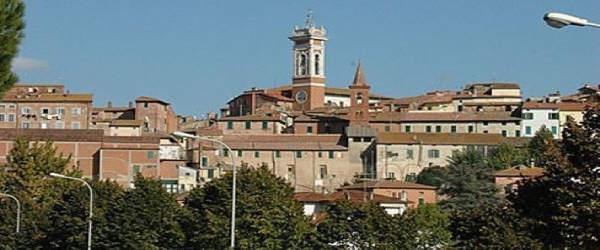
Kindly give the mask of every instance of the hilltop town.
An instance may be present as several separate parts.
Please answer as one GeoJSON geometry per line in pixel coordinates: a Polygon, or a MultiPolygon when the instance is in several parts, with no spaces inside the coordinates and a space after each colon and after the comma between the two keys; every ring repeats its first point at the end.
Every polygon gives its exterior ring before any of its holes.
{"type": "MultiPolygon", "coordinates": [[[[305,27],[296,27],[290,37],[293,50],[291,84],[265,89],[250,88],[227,102],[218,113],[211,113],[201,120],[177,114],[171,102],[153,97],[139,96],[126,107],[114,107],[110,101],[104,107],[93,104],[93,93],[70,93],[64,84],[18,84],[5,94],[0,107],[0,159],[5,160],[14,139],[25,134],[30,140],[53,141],[61,154],[72,155],[71,164],[81,170],[84,176],[96,180],[114,180],[124,187],[130,187],[137,173],[160,179],[169,192],[181,193],[202,185],[232,170],[233,165],[254,167],[265,165],[276,175],[285,179],[298,192],[331,193],[344,184],[351,183],[358,178],[373,180],[397,181],[399,197],[405,179],[413,178],[425,168],[446,165],[448,157],[461,150],[476,150],[486,155],[501,143],[520,147],[542,127],[547,127],[558,140],[568,115],[581,122],[585,104],[596,100],[599,86],[584,85],[569,95],[554,93],[538,98],[524,98],[518,83],[470,83],[453,90],[436,90],[411,97],[392,97],[372,92],[361,62],[357,65],[353,81],[345,89],[327,87],[325,45],[328,39],[326,29],[307,21],[305,27]],[[217,143],[176,136],[176,131],[221,141],[230,147],[231,152],[217,143]]],[[[407,200],[418,201],[423,192],[417,192],[407,200]]],[[[436,202],[432,194],[425,202],[436,202]]]]}

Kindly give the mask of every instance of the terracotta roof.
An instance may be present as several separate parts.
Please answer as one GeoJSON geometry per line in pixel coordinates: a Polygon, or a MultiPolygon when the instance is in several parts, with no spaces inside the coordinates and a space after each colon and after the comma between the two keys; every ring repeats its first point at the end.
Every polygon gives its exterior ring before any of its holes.
{"type": "Polygon", "coordinates": [[[492,85],[491,83],[491,88],[494,89],[520,89],[520,85],[516,83],[493,83],[492,85]]]}
{"type": "Polygon", "coordinates": [[[585,111],[586,107],[586,106],[590,105],[588,103],[574,102],[563,102],[559,103],[559,110],[562,111],[585,111]]]}
{"type": "Polygon", "coordinates": [[[223,134],[222,130],[214,128],[200,128],[195,130],[196,134],[200,136],[222,136],[223,134]]]}
{"type": "Polygon", "coordinates": [[[64,87],[64,84],[52,84],[38,83],[40,84],[32,83],[18,83],[14,85],[13,88],[20,87],[64,87]]]}
{"type": "Polygon", "coordinates": [[[518,138],[504,137],[500,134],[474,133],[401,133],[379,132],[376,140],[378,144],[416,144],[420,143],[431,145],[496,145],[504,143],[512,145],[520,145],[529,139],[523,138],[518,138]]]}
{"type": "Polygon", "coordinates": [[[326,200],[325,195],[320,193],[308,192],[298,192],[293,194],[294,199],[300,202],[321,202],[325,200],[326,200]]]}
{"type": "Polygon", "coordinates": [[[135,110],[135,108],[125,107],[96,107],[92,109],[92,112],[97,112],[101,111],[108,112],[120,112],[131,111],[135,110]]]}
{"type": "Polygon", "coordinates": [[[331,202],[335,201],[344,200],[348,200],[354,203],[360,204],[369,202],[382,203],[389,203],[406,204],[410,203],[408,201],[404,201],[400,199],[382,195],[376,194],[371,193],[360,190],[354,190],[349,189],[337,191],[326,196],[327,201],[331,202]]]}
{"type": "Polygon", "coordinates": [[[135,127],[139,127],[143,125],[144,121],[140,120],[128,120],[118,119],[116,120],[112,120],[110,124],[110,126],[120,126],[135,127]]]}
{"type": "Polygon", "coordinates": [[[427,103],[449,103],[452,101],[452,97],[456,95],[456,92],[444,91],[438,91],[429,93],[422,95],[388,100],[382,103],[388,104],[405,105],[409,105],[414,104],[421,105],[427,103]]]}
{"type": "Polygon", "coordinates": [[[497,177],[534,177],[543,175],[544,171],[544,169],[543,168],[533,167],[520,166],[516,166],[495,173],[494,176],[497,177]]]}
{"type": "Polygon", "coordinates": [[[391,121],[408,122],[431,121],[503,121],[518,121],[521,119],[517,117],[512,117],[510,112],[430,112],[426,111],[424,112],[386,112],[380,113],[370,119],[372,121],[391,121]]]}
{"type": "Polygon", "coordinates": [[[93,98],[93,94],[62,94],[40,93],[34,93],[32,94],[28,94],[8,95],[4,97],[2,101],[7,102],[92,102],[93,98]]]}
{"type": "Polygon", "coordinates": [[[381,180],[372,181],[345,186],[338,188],[338,190],[352,190],[373,189],[417,189],[434,190],[438,189],[436,187],[419,184],[415,183],[399,181],[381,180]]]}
{"type": "Polygon", "coordinates": [[[135,100],[136,104],[138,102],[159,102],[165,104],[171,104],[167,102],[156,98],[145,96],[140,96],[135,100]]]}
{"type": "Polygon", "coordinates": [[[233,149],[242,150],[268,150],[303,151],[301,150],[312,151],[326,150],[337,151],[346,151],[347,147],[341,135],[308,135],[286,134],[281,134],[279,135],[224,135],[222,141],[224,142],[233,149]]]}
{"type": "Polygon", "coordinates": [[[281,121],[280,115],[276,113],[270,113],[270,116],[266,113],[258,113],[260,114],[256,114],[241,116],[235,116],[223,117],[218,120],[220,121],[281,121]]]}
{"type": "Polygon", "coordinates": [[[0,140],[8,140],[12,141],[18,137],[24,137],[34,141],[72,141],[79,142],[77,141],[86,142],[101,142],[104,134],[104,131],[100,129],[47,129],[19,129],[12,128],[8,129],[0,129],[0,140]]]}
{"type": "Polygon", "coordinates": [[[537,102],[526,102],[522,104],[522,109],[557,109],[559,108],[559,104],[557,103],[537,102]]]}
{"type": "Polygon", "coordinates": [[[515,105],[519,105],[522,103],[519,101],[517,102],[470,102],[462,103],[463,106],[498,106],[515,105]]]}

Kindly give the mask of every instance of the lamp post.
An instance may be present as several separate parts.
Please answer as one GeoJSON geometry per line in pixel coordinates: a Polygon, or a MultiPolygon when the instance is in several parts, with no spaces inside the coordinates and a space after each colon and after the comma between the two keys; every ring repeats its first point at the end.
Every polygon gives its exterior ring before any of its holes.
{"type": "Polygon", "coordinates": [[[92,218],[93,214],[92,210],[93,204],[93,192],[92,188],[85,180],[78,178],[67,176],[61,174],[55,173],[48,174],[52,177],[61,178],[72,180],[79,181],[86,185],[89,190],[89,207],[88,226],[87,250],[91,250],[92,232],[92,218]]]}
{"type": "Polygon", "coordinates": [[[223,142],[219,140],[203,137],[198,136],[178,131],[174,132],[173,131],[173,135],[184,138],[189,138],[208,141],[217,143],[221,145],[227,149],[230,154],[232,162],[232,199],[231,216],[230,245],[231,249],[235,249],[235,224],[236,212],[235,214],[236,206],[236,170],[235,157],[233,152],[229,146],[223,142]]]}
{"type": "Polygon", "coordinates": [[[583,26],[587,26],[591,27],[600,28],[600,24],[590,22],[586,19],[562,13],[553,12],[549,12],[544,15],[543,20],[550,26],[554,28],[561,28],[568,25],[583,26]]]}
{"type": "Polygon", "coordinates": [[[21,206],[19,201],[15,196],[8,194],[4,193],[0,193],[0,196],[3,196],[11,198],[16,202],[17,206],[16,223],[16,233],[19,233],[20,227],[20,220],[21,206]]]}

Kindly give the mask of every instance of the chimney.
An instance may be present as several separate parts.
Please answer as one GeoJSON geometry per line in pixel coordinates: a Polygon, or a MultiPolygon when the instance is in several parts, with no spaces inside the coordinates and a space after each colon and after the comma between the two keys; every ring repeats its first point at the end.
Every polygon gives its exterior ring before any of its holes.
{"type": "Polygon", "coordinates": [[[112,101],[108,101],[107,106],[108,108],[112,108],[113,106],[113,105],[112,101]]]}
{"type": "Polygon", "coordinates": [[[133,101],[129,101],[129,106],[128,104],[129,108],[133,108],[133,101]]]}

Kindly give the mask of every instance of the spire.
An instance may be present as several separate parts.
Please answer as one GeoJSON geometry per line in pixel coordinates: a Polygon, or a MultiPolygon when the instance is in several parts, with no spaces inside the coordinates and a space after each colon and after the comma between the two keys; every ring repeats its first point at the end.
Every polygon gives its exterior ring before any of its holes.
{"type": "Polygon", "coordinates": [[[368,85],[365,80],[365,78],[362,67],[362,62],[360,59],[356,70],[356,71],[353,83],[352,84],[352,85],[357,86],[368,86],[368,85]]]}
{"type": "Polygon", "coordinates": [[[314,14],[312,10],[308,9],[307,12],[305,24],[305,28],[312,28],[314,27],[313,14],[314,14]]]}

